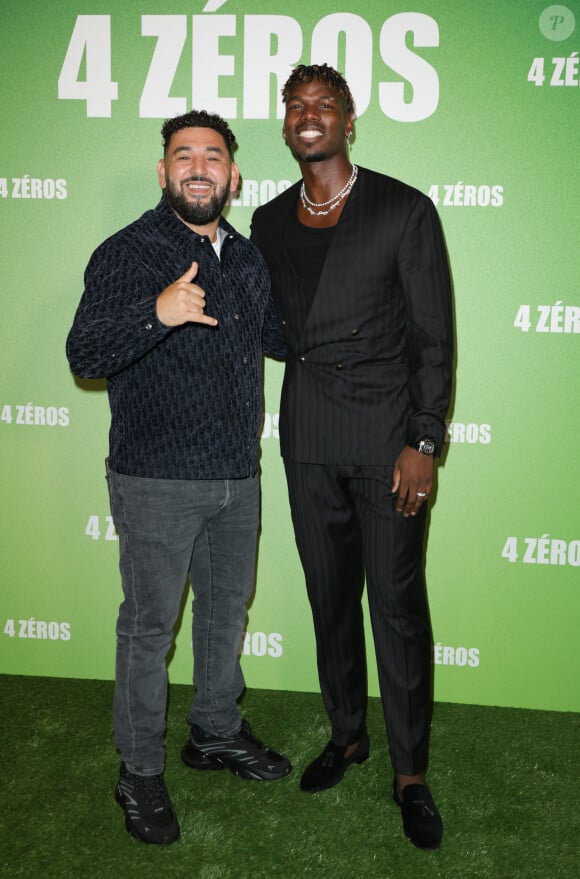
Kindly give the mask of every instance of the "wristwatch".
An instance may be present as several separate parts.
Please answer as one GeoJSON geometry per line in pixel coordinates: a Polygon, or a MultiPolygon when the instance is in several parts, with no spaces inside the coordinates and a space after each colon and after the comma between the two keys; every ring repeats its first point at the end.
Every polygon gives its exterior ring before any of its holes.
{"type": "Polygon", "coordinates": [[[407,445],[426,456],[431,456],[435,454],[436,448],[435,442],[429,437],[423,437],[420,441],[416,442],[412,442],[407,445]]]}

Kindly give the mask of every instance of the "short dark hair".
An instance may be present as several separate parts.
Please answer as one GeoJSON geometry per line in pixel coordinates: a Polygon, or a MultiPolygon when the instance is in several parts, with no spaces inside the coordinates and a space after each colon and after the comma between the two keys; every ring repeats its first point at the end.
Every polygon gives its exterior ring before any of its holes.
{"type": "Polygon", "coordinates": [[[295,87],[300,83],[310,83],[313,79],[317,79],[332,88],[344,99],[347,113],[354,113],[355,107],[354,100],[349,87],[343,76],[333,68],[325,63],[321,65],[298,65],[293,71],[286,82],[282,90],[283,103],[286,103],[295,87]]]}
{"type": "Polygon", "coordinates": [[[164,152],[166,152],[173,134],[185,128],[208,128],[214,130],[222,136],[232,158],[237,146],[235,136],[226,121],[220,115],[208,113],[204,110],[192,110],[182,115],[171,118],[165,121],[161,130],[164,152]]]}

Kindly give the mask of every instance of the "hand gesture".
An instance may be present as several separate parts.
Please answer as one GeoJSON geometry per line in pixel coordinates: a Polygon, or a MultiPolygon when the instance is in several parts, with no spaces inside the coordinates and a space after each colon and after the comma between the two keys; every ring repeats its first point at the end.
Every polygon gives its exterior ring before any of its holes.
{"type": "Polygon", "coordinates": [[[168,287],[164,289],[157,299],[156,309],[158,318],[165,326],[174,327],[190,322],[205,324],[211,326],[217,325],[217,320],[204,314],[205,303],[205,294],[203,289],[193,282],[199,268],[198,263],[194,261],[186,272],[168,287]]]}

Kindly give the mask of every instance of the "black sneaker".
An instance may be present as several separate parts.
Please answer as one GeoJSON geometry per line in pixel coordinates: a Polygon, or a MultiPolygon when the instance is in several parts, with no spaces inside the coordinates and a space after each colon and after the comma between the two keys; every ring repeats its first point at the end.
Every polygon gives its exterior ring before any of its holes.
{"type": "Polygon", "coordinates": [[[115,789],[115,799],[125,813],[125,825],[128,832],[137,839],[147,843],[166,845],[173,843],[180,836],[180,828],[162,775],[140,776],[129,772],[122,762],[119,781],[115,789]]]}
{"type": "Polygon", "coordinates": [[[248,722],[243,720],[239,732],[229,736],[213,736],[206,733],[196,725],[192,725],[189,742],[182,749],[181,755],[184,762],[193,769],[212,769],[226,768],[241,778],[255,780],[277,780],[289,774],[292,768],[290,762],[284,757],[266,747],[252,732],[248,722]]]}

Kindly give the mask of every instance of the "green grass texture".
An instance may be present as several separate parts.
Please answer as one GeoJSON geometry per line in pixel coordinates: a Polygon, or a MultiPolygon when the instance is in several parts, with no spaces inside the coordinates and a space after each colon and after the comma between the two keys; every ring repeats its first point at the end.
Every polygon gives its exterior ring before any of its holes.
{"type": "Polygon", "coordinates": [[[188,735],[186,719],[193,690],[186,686],[171,685],[168,708],[166,781],[181,824],[181,838],[171,847],[144,845],[126,834],[123,814],[112,798],[119,765],[111,728],[112,682],[12,676],[0,676],[2,723],[2,800],[0,814],[0,879],[44,877],[51,879],[96,879],[114,877],[150,879],[396,879],[574,879],[580,878],[580,715],[438,703],[434,707],[428,780],[446,826],[442,846],[436,853],[416,850],[403,835],[399,811],[390,797],[392,779],[380,702],[370,699],[368,721],[372,755],[365,764],[351,766],[340,785],[312,796],[299,790],[300,773],[325,745],[330,733],[319,695],[250,689],[244,696],[241,709],[261,739],[290,758],[295,768],[288,778],[275,782],[243,781],[227,771],[197,772],[182,764],[179,752],[188,735]]]}

